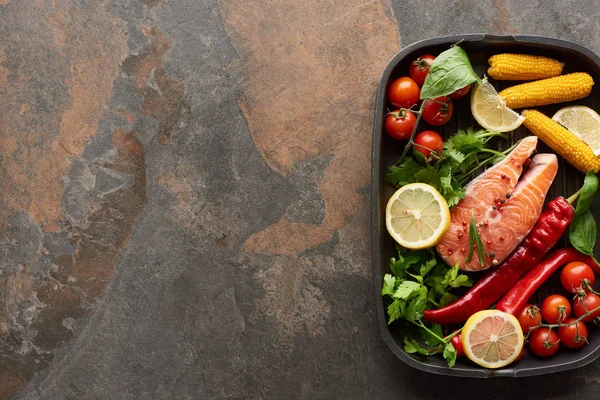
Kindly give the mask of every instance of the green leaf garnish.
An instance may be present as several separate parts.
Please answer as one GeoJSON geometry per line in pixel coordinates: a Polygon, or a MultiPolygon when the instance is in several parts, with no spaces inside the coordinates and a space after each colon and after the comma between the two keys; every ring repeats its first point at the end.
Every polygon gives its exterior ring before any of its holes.
{"type": "Polygon", "coordinates": [[[430,99],[451,94],[457,90],[475,82],[479,83],[481,80],[474,70],[465,51],[460,46],[456,45],[438,55],[433,62],[430,68],[420,93],[420,99],[430,99]]]}
{"type": "Polygon", "coordinates": [[[488,254],[485,249],[481,238],[477,229],[473,213],[472,213],[469,230],[469,251],[467,259],[465,261],[467,264],[472,258],[475,246],[477,248],[478,256],[480,264],[483,268],[484,264],[484,257],[488,257],[488,254]]]}

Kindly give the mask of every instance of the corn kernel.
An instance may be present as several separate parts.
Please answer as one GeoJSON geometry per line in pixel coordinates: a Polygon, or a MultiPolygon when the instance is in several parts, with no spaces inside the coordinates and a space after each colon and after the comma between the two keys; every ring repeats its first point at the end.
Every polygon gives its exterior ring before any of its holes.
{"type": "Polygon", "coordinates": [[[590,94],[594,83],[592,78],[589,74],[579,72],[517,85],[508,88],[498,93],[506,103],[508,107],[513,109],[540,106],[576,100],[586,97],[590,94]]]}
{"type": "Polygon", "coordinates": [[[558,123],[540,112],[535,110],[523,110],[522,115],[526,117],[523,125],[572,165],[584,173],[592,169],[597,173],[600,169],[600,156],[595,156],[592,150],[588,145],[558,123]]]}
{"type": "Polygon", "coordinates": [[[504,53],[495,55],[489,58],[488,62],[490,66],[488,70],[488,75],[497,80],[535,80],[549,78],[559,76],[562,72],[564,64],[554,59],[548,57],[520,54],[504,53]]]}

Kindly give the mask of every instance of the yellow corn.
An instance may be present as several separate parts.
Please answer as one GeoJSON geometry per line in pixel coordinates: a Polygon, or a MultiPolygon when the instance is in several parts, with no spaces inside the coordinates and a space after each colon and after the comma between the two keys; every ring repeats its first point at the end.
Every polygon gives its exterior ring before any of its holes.
{"type": "Polygon", "coordinates": [[[548,57],[520,54],[505,53],[495,55],[489,58],[488,62],[490,66],[488,70],[488,75],[497,80],[535,80],[549,78],[561,75],[564,64],[554,59],[548,57]]]}
{"type": "Polygon", "coordinates": [[[529,107],[533,107],[571,101],[583,98],[590,94],[594,83],[593,79],[589,74],[579,72],[522,84],[510,87],[498,93],[506,103],[509,108],[515,109],[529,107]]]}
{"type": "Polygon", "coordinates": [[[600,170],[600,156],[595,156],[591,148],[571,132],[563,127],[558,123],[540,112],[535,110],[524,110],[522,113],[525,118],[524,124],[532,133],[538,137],[551,148],[558,153],[573,166],[585,173],[591,169],[597,172],[600,170]]]}

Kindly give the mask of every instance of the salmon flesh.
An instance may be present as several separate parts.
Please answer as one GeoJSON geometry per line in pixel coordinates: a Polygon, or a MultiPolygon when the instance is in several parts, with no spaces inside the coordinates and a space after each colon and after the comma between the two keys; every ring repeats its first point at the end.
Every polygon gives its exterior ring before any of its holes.
{"type": "Polygon", "coordinates": [[[506,158],[477,177],[466,186],[466,195],[451,212],[451,227],[436,248],[440,256],[450,265],[458,263],[461,270],[470,271],[484,270],[500,263],[509,255],[531,230],[541,213],[546,194],[557,172],[558,164],[556,154],[538,154],[530,159],[537,146],[537,137],[532,136],[524,138],[506,158]],[[487,255],[481,263],[475,246],[472,257],[468,262],[469,248],[469,231],[472,214],[487,255]]]}

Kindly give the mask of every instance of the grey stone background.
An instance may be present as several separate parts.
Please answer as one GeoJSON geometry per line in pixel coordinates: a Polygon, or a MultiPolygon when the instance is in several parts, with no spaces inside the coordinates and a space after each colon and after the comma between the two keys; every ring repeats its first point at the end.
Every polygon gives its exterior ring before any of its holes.
{"type": "Polygon", "coordinates": [[[372,295],[369,236],[370,134],[375,88],[387,61],[402,47],[424,38],[457,33],[536,34],[572,40],[600,52],[600,10],[596,1],[363,1],[121,0],[89,2],[77,0],[0,0],[0,96],[4,110],[0,114],[1,205],[0,324],[0,397],[20,399],[342,399],[418,399],[515,398],[596,399],[600,394],[600,363],[552,376],[512,380],[473,380],[434,376],[414,370],[397,360],[381,340],[376,323],[372,295]]]}

